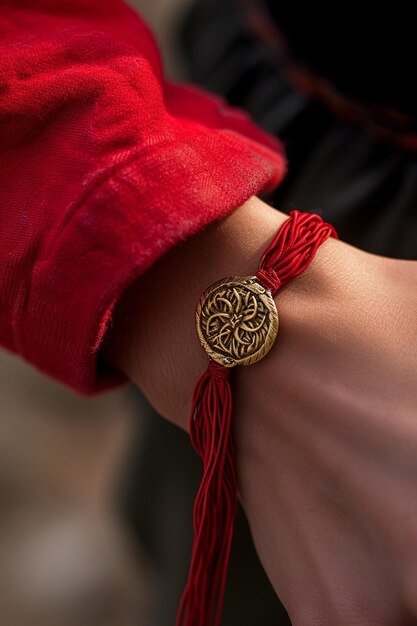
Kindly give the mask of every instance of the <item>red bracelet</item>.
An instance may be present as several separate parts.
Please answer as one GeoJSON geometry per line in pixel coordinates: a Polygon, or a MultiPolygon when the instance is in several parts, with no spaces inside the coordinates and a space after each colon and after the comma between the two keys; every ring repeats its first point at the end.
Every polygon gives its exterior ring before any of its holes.
{"type": "Polygon", "coordinates": [[[197,382],[193,393],[190,417],[190,436],[192,445],[204,461],[203,476],[195,499],[193,515],[194,529],[194,541],[188,579],[178,611],[176,626],[218,626],[220,622],[238,498],[234,448],[231,429],[232,395],[229,379],[231,368],[237,365],[248,365],[261,359],[271,348],[276,338],[278,329],[278,314],[273,296],[281,287],[308,267],[320,245],[330,236],[339,239],[336,230],[316,214],[291,210],[288,218],[280,227],[275,237],[263,255],[256,275],[243,277],[226,277],[210,285],[200,297],[196,309],[196,325],[199,338],[209,357],[208,368],[197,382]]]}

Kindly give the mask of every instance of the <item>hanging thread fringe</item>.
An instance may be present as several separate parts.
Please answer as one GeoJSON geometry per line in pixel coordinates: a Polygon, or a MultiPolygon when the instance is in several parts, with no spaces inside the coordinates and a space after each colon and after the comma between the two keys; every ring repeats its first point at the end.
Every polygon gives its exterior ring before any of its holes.
{"type": "Polygon", "coordinates": [[[195,499],[193,516],[194,530],[194,542],[188,582],[183,595],[178,612],[176,626],[219,626],[226,582],[226,578],[237,506],[237,483],[233,443],[231,429],[232,419],[232,396],[229,378],[232,370],[210,359],[208,367],[195,386],[193,395],[190,425],[190,435],[193,446],[203,460],[204,465],[203,476],[195,499]]]}
{"type": "MultiPolygon", "coordinates": [[[[190,418],[190,437],[194,448],[204,461],[203,475],[195,500],[193,513],[194,541],[188,581],[181,600],[177,616],[176,626],[219,626],[221,617],[231,545],[238,500],[238,489],[235,462],[234,444],[232,434],[232,394],[229,380],[232,368],[225,367],[210,358],[208,367],[194,388],[190,418]]],[[[330,236],[338,238],[336,230],[319,216],[294,209],[264,253],[256,275],[260,283],[273,294],[283,285],[306,269],[314,257],[319,246],[330,236]]]]}

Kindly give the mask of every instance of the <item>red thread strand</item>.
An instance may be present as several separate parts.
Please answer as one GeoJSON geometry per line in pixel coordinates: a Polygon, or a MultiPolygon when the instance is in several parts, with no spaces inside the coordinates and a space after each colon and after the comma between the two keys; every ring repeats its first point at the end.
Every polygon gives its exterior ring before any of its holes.
{"type": "MultiPolygon", "coordinates": [[[[219,626],[220,622],[226,584],[226,580],[238,500],[238,489],[232,428],[232,394],[230,382],[231,369],[216,362],[210,358],[208,366],[194,387],[190,417],[190,437],[193,447],[203,460],[203,475],[196,495],[193,512],[194,541],[188,579],[178,610],[176,626],[219,626]]],[[[313,259],[318,247],[330,236],[338,238],[336,230],[318,215],[294,210],[290,211],[289,217],[281,226],[262,256],[257,275],[259,282],[274,294],[283,285],[306,269],[313,259]]]]}
{"type": "MultiPolygon", "coordinates": [[[[278,288],[286,283],[306,269],[314,257],[318,248],[329,236],[338,239],[338,235],[335,229],[331,224],[324,222],[320,215],[295,210],[290,211],[290,217],[282,224],[273,240],[265,251],[261,259],[257,275],[260,281],[266,288],[270,288],[269,284],[264,279],[264,274],[274,272],[279,278],[278,288]]],[[[277,292],[276,287],[271,293],[277,292]]]]}
{"type": "Polygon", "coordinates": [[[210,360],[208,367],[196,384],[193,395],[190,434],[193,446],[204,462],[204,472],[195,500],[193,516],[194,532],[194,543],[188,582],[181,601],[176,624],[185,626],[210,624],[217,603],[213,624],[217,626],[220,622],[223,599],[237,504],[237,485],[231,431],[232,396],[229,380],[231,369],[210,360]]]}

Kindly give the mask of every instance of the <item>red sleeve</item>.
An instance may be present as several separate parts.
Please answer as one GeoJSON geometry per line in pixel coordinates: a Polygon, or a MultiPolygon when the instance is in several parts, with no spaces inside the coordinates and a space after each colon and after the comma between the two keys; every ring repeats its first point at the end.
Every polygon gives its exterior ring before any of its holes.
{"type": "Polygon", "coordinates": [[[164,79],[159,51],[149,28],[137,14],[119,0],[0,0],[0,343],[52,377],[85,395],[119,384],[125,379],[100,359],[100,348],[114,306],[124,289],[172,246],[234,210],[253,194],[275,187],[286,173],[286,159],[282,143],[258,128],[244,112],[227,105],[225,101],[188,84],[180,85],[164,79]]]}

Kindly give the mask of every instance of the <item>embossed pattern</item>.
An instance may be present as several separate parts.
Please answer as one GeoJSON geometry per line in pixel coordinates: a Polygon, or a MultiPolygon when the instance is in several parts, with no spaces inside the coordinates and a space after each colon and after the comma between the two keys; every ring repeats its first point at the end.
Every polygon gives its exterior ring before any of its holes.
{"type": "Polygon", "coordinates": [[[248,364],[260,359],[271,347],[276,337],[278,326],[278,318],[275,303],[269,291],[259,284],[254,277],[241,278],[237,277],[229,277],[216,282],[202,295],[196,310],[197,328],[201,343],[212,358],[223,365],[232,366],[238,364],[248,364]]]}

